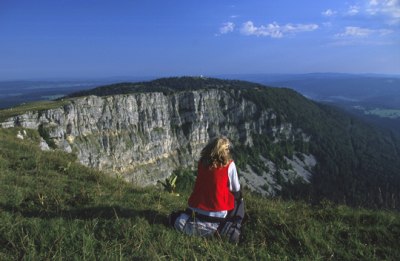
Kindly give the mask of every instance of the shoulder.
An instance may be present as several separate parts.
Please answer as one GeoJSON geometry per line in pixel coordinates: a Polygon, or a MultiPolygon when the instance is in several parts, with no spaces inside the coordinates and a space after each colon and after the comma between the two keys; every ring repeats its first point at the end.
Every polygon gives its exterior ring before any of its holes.
{"type": "Polygon", "coordinates": [[[228,167],[235,166],[235,164],[234,160],[230,160],[228,164],[230,166],[228,167]]]}
{"type": "Polygon", "coordinates": [[[232,171],[236,171],[236,166],[234,161],[232,160],[227,164],[229,165],[228,170],[228,172],[232,171]]]}

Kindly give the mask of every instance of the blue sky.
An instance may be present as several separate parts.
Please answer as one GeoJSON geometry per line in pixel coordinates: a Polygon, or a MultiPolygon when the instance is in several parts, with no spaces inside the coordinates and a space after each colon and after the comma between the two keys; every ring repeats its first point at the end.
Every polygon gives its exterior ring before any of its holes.
{"type": "Polygon", "coordinates": [[[278,1],[256,0],[238,1],[216,0],[162,0],[158,1],[112,0],[0,0],[0,80],[40,78],[90,78],[120,76],[163,76],[259,73],[301,73],[324,72],[400,74],[400,0],[323,0],[282,0],[278,1]]]}

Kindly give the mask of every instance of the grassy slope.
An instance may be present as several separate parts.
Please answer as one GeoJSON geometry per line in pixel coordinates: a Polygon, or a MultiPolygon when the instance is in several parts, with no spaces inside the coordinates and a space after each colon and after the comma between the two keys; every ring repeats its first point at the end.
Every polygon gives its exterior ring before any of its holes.
{"type": "Polygon", "coordinates": [[[57,108],[67,104],[71,101],[68,99],[64,100],[56,101],[41,101],[33,102],[25,104],[10,108],[0,110],[0,121],[3,121],[11,117],[23,114],[29,111],[42,111],[57,108]]]}
{"type": "Polygon", "coordinates": [[[183,209],[188,195],[184,192],[179,198],[155,188],[138,188],[119,179],[107,177],[101,173],[76,164],[73,156],[59,152],[42,152],[37,148],[38,134],[32,130],[28,132],[29,139],[21,140],[16,138],[17,129],[0,129],[0,260],[27,259],[41,260],[74,259],[87,259],[114,260],[119,259],[162,260],[166,259],[179,260],[207,259],[212,260],[329,260],[398,260],[400,253],[398,242],[400,235],[400,213],[347,208],[343,206],[333,206],[328,202],[318,207],[311,207],[305,203],[265,199],[246,193],[245,196],[248,219],[244,226],[242,241],[237,247],[218,239],[204,239],[185,236],[163,225],[167,215],[172,210],[183,209]]]}

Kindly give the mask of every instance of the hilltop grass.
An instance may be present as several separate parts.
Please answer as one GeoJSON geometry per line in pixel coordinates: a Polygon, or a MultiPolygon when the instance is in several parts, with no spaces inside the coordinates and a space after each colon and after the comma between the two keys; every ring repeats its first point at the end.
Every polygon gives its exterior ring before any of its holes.
{"type": "Polygon", "coordinates": [[[29,111],[40,111],[47,110],[55,108],[60,107],[70,102],[70,99],[64,99],[66,100],[62,100],[48,101],[50,100],[32,102],[24,104],[14,107],[0,110],[0,121],[3,121],[11,117],[23,114],[29,111]]]}
{"type": "Polygon", "coordinates": [[[364,114],[378,116],[384,118],[389,118],[393,119],[400,118],[400,110],[398,109],[388,109],[374,108],[376,109],[366,110],[365,109],[364,114]]]}
{"type": "Polygon", "coordinates": [[[165,225],[167,215],[173,210],[185,209],[188,193],[183,191],[179,197],[161,190],[155,187],[139,188],[118,178],[109,177],[100,172],[82,166],[76,163],[73,155],[55,151],[43,152],[38,149],[38,134],[34,131],[28,131],[28,137],[21,141],[15,137],[19,129],[0,129],[0,260],[139,260],[398,260],[400,256],[398,245],[400,234],[400,216],[398,212],[365,210],[333,205],[327,201],[318,207],[313,207],[305,203],[262,198],[245,191],[244,195],[246,203],[247,219],[243,227],[243,236],[240,244],[236,246],[217,238],[207,239],[186,236],[175,231],[165,225]]]}
{"type": "Polygon", "coordinates": [[[400,109],[394,109],[376,108],[366,108],[362,106],[353,106],[354,109],[362,111],[365,115],[371,115],[383,118],[388,118],[393,119],[400,118],[400,109]]]}

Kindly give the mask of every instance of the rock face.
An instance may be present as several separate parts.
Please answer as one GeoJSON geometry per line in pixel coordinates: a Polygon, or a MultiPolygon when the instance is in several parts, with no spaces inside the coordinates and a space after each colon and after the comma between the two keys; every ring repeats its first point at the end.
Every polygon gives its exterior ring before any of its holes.
{"type": "Polygon", "coordinates": [[[225,135],[236,143],[252,146],[254,142],[253,134],[274,136],[278,139],[293,139],[294,131],[290,123],[277,123],[276,119],[277,115],[272,109],[260,109],[252,102],[243,98],[240,90],[230,90],[208,89],[202,90],[183,91],[167,94],[160,92],[137,93],[102,97],[94,96],[75,98],[70,103],[59,108],[38,112],[30,112],[10,118],[1,124],[3,128],[8,127],[21,126],[25,128],[38,129],[40,134],[50,145],[77,154],[79,160],[82,164],[108,172],[120,174],[126,179],[142,185],[153,184],[157,181],[170,175],[173,170],[180,167],[194,167],[199,156],[200,150],[210,139],[218,135],[225,135]]]}

